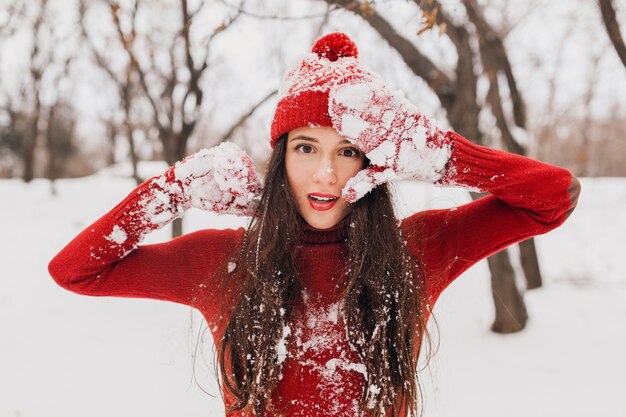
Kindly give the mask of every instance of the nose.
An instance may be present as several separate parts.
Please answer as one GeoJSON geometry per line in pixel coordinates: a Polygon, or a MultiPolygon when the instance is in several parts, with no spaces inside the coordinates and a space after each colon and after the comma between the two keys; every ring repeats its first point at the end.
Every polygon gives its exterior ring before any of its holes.
{"type": "Polygon", "coordinates": [[[322,159],[313,176],[313,181],[321,183],[335,184],[337,180],[332,161],[329,159],[322,159]]]}

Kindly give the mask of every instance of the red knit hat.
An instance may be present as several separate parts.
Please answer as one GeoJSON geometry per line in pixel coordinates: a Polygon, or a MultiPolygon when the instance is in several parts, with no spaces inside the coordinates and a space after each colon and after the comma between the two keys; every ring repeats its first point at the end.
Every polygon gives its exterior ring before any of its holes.
{"type": "Polygon", "coordinates": [[[279,99],[272,123],[270,137],[270,144],[273,148],[278,138],[294,129],[306,126],[333,126],[328,111],[328,98],[330,89],[334,86],[356,79],[371,79],[378,76],[359,65],[357,47],[351,39],[344,33],[337,32],[328,34],[318,39],[312,47],[312,52],[304,57],[295,67],[285,73],[279,92],[279,99]]]}

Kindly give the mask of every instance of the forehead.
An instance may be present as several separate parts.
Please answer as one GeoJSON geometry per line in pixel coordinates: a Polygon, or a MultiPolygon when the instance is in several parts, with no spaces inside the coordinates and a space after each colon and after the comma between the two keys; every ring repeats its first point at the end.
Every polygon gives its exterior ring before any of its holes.
{"type": "Polygon", "coordinates": [[[288,140],[306,140],[314,142],[326,143],[331,144],[350,143],[332,127],[322,126],[324,127],[305,127],[294,129],[288,133],[288,140]]]}

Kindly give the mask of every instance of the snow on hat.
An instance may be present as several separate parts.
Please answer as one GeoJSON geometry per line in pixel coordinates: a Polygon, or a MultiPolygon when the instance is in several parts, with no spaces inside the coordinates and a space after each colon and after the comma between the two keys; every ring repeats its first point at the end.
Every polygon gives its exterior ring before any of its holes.
{"type": "Polygon", "coordinates": [[[311,52],[307,55],[291,69],[286,71],[278,93],[279,99],[271,126],[270,145],[274,146],[279,137],[294,129],[307,126],[333,126],[328,111],[328,99],[330,89],[334,86],[360,80],[371,80],[379,76],[367,70],[358,61],[358,50],[355,44],[345,33],[335,32],[326,35],[318,39],[313,46],[311,52]]]}

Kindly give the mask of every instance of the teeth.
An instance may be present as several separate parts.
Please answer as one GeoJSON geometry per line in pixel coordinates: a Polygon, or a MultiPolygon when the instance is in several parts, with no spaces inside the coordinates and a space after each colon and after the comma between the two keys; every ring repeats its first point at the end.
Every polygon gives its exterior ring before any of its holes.
{"type": "Polygon", "coordinates": [[[328,202],[336,200],[336,198],[319,197],[317,196],[310,196],[311,199],[322,202],[328,202]]]}

